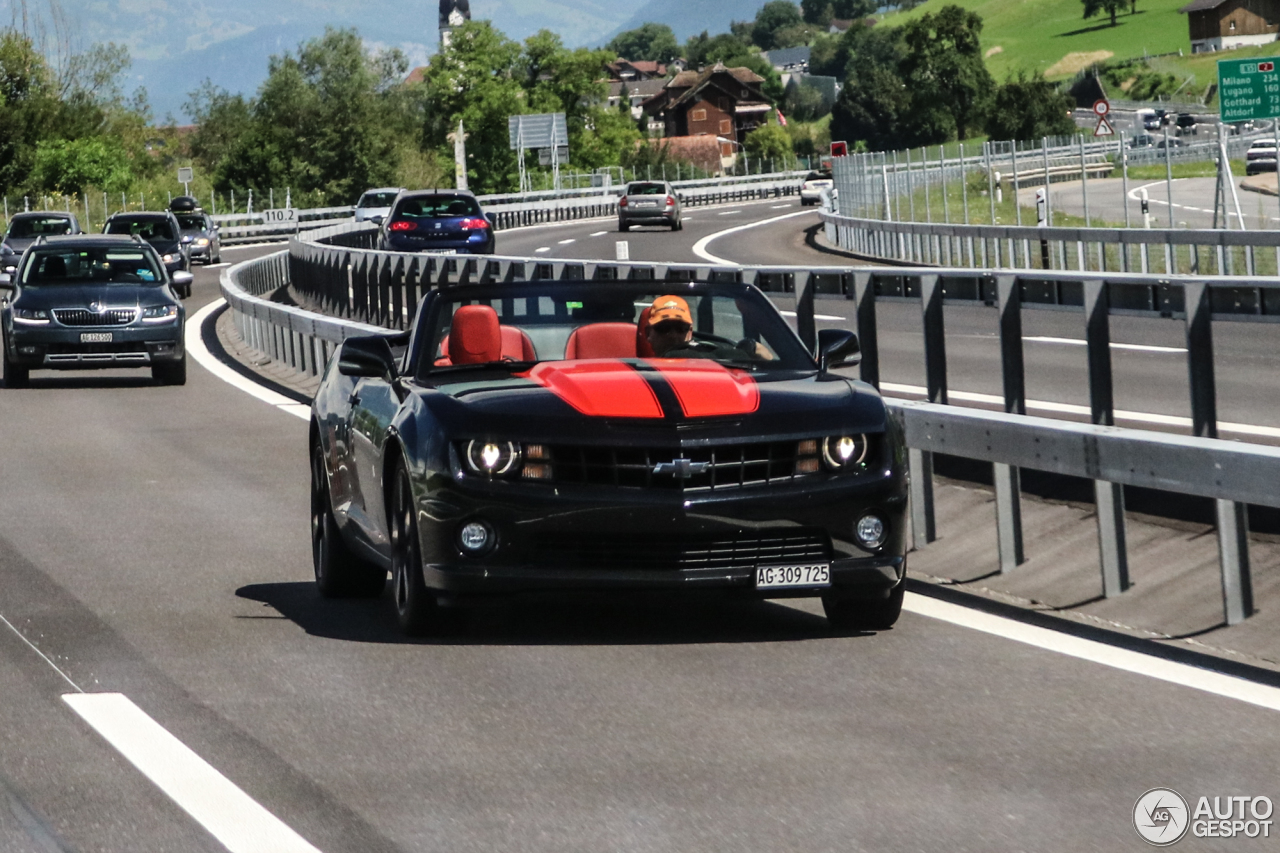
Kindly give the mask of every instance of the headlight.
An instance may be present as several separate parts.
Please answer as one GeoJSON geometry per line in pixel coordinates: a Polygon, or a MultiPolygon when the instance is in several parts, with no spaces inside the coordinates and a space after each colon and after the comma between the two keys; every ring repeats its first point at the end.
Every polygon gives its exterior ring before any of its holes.
{"type": "Polygon", "coordinates": [[[491,478],[511,475],[519,470],[521,455],[519,446],[510,441],[478,441],[474,440],[466,443],[463,456],[470,472],[491,478]]]}
{"type": "Polygon", "coordinates": [[[209,245],[210,239],[202,237],[195,240],[194,244],[199,247],[204,247],[209,245]]]}
{"type": "Polygon", "coordinates": [[[837,470],[845,469],[863,461],[868,446],[864,435],[844,435],[836,437],[828,437],[822,440],[822,454],[823,460],[830,469],[837,470]]]}
{"type": "Polygon", "coordinates": [[[178,309],[176,305],[163,305],[150,307],[143,309],[142,318],[144,323],[160,323],[172,321],[178,316],[178,309]]]}
{"type": "Polygon", "coordinates": [[[174,262],[176,256],[173,254],[165,254],[162,259],[164,263],[168,264],[174,262]]]}
{"type": "Polygon", "coordinates": [[[45,310],[25,309],[19,308],[14,311],[13,318],[15,322],[33,325],[46,325],[50,323],[49,313],[45,310]]]}

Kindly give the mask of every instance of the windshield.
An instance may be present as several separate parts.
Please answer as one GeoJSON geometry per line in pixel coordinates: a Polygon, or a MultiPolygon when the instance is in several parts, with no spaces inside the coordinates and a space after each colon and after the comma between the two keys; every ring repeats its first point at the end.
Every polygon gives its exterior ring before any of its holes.
{"type": "Polygon", "coordinates": [[[479,206],[474,198],[465,196],[445,195],[431,195],[404,199],[395,214],[395,218],[414,219],[423,219],[461,217],[477,217],[481,215],[479,206]]]}
{"type": "Polygon", "coordinates": [[[42,236],[65,235],[73,233],[71,221],[65,217],[16,217],[11,221],[6,236],[13,238],[28,238],[42,236]]]}
{"type": "Polygon", "coordinates": [[[164,280],[163,274],[154,261],[154,253],[139,248],[123,247],[52,247],[39,249],[32,254],[22,273],[22,283],[27,286],[44,286],[98,284],[161,284],[164,280]]]}
{"type": "Polygon", "coordinates": [[[116,218],[108,222],[105,233],[113,234],[136,235],[147,241],[158,240],[172,240],[176,239],[168,219],[152,218],[144,219],[116,218]]]}
{"type": "Polygon", "coordinates": [[[176,214],[180,227],[184,230],[199,230],[203,231],[207,229],[207,225],[203,214],[176,214]]]}
{"type": "Polygon", "coordinates": [[[372,192],[363,194],[356,207],[365,208],[388,208],[393,204],[398,193],[394,192],[372,192]]]}
{"type": "Polygon", "coordinates": [[[659,183],[633,183],[628,186],[627,195],[631,196],[638,195],[666,195],[668,191],[665,184],[659,183]]]}
{"type": "Polygon", "coordinates": [[[642,282],[612,285],[593,282],[589,287],[551,283],[540,287],[522,286],[514,296],[509,288],[490,293],[469,287],[465,298],[438,297],[415,341],[416,350],[429,357],[418,357],[419,375],[468,365],[509,363],[519,366],[541,361],[650,358],[707,359],[750,370],[814,370],[812,358],[766,296],[748,286],[642,282]]]}

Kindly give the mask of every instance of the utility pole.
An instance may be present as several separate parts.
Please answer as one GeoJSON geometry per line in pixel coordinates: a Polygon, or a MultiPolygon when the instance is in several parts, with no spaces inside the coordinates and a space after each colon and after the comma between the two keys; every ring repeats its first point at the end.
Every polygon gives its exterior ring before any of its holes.
{"type": "Polygon", "coordinates": [[[447,140],[453,143],[454,148],[456,189],[468,190],[465,141],[469,135],[464,132],[463,123],[460,118],[456,131],[447,135],[447,140]]]}

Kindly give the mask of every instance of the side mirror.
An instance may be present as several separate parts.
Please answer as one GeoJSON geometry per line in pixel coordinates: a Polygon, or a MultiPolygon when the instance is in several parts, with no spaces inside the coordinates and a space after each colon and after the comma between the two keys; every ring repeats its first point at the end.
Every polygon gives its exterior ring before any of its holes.
{"type": "Polygon", "coordinates": [[[823,329],[818,332],[817,344],[820,370],[825,371],[839,367],[847,367],[859,364],[861,359],[860,343],[856,333],[848,330],[840,329],[823,329]]]}
{"type": "Polygon", "coordinates": [[[384,216],[380,214],[369,217],[368,221],[380,226],[383,222],[384,216]]]}
{"type": "Polygon", "coordinates": [[[8,272],[0,273],[0,290],[14,290],[15,288],[12,282],[10,274],[8,272]]]}
{"type": "Polygon", "coordinates": [[[179,292],[184,293],[188,292],[194,281],[194,277],[192,273],[185,271],[177,271],[171,274],[171,282],[174,289],[179,292]]]}
{"type": "Polygon", "coordinates": [[[351,337],[344,342],[338,354],[338,370],[343,375],[355,377],[381,378],[391,381],[398,375],[394,357],[387,339],[381,336],[351,337]]]}

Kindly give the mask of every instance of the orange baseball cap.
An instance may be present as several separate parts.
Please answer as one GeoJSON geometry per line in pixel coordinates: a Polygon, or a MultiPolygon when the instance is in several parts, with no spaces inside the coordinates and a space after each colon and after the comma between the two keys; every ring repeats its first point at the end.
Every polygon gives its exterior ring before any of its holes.
{"type": "Polygon", "coordinates": [[[653,303],[648,320],[650,326],[654,326],[664,321],[678,321],[690,326],[693,325],[691,313],[686,300],[676,295],[659,296],[653,303]]]}

